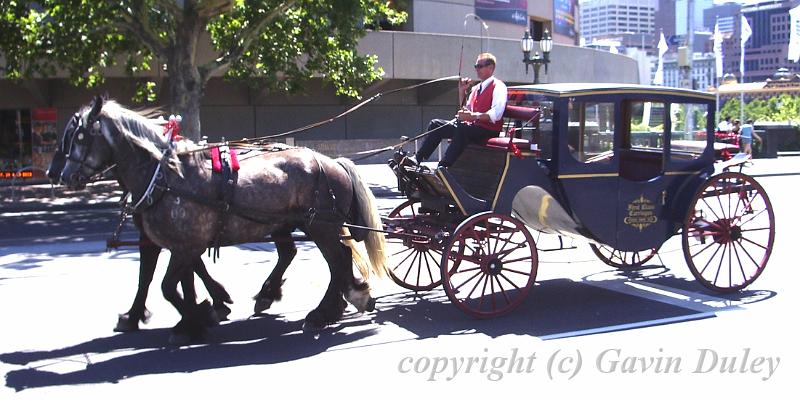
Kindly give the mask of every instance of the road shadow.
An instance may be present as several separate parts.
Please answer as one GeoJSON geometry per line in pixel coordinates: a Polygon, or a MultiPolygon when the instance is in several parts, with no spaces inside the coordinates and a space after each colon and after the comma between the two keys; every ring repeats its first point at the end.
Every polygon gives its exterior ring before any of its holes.
{"type": "Polygon", "coordinates": [[[662,266],[644,266],[638,270],[622,272],[614,270],[604,272],[602,281],[595,276],[579,281],[564,279],[543,280],[536,283],[527,300],[511,314],[491,319],[478,319],[466,315],[452,305],[443,290],[439,289],[425,293],[403,292],[382,297],[378,303],[379,312],[374,320],[380,324],[394,324],[413,332],[418,339],[433,338],[443,335],[481,333],[494,338],[508,334],[531,336],[546,340],[639,328],[709,318],[721,311],[739,308],[743,304],[761,302],[776,296],[776,292],[765,290],[746,290],[731,294],[716,294],[692,281],[676,277],[662,266]],[[677,302],[668,296],[625,288],[628,283],[637,281],[677,289],[688,288],[692,296],[677,302]]]}
{"type": "Polygon", "coordinates": [[[121,334],[97,339],[61,349],[46,351],[15,352],[0,355],[0,361],[9,364],[25,365],[41,361],[41,367],[31,367],[10,371],[6,376],[6,386],[19,391],[30,388],[97,383],[114,383],[124,379],[146,375],[197,371],[239,366],[272,364],[296,360],[319,354],[332,347],[353,342],[375,334],[375,328],[365,328],[352,333],[346,333],[341,330],[368,324],[368,319],[346,319],[341,323],[316,335],[304,333],[301,329],[302,321],[287,321],[273,315],[231,322],[212,329],[209,343],[177,348],[165,345],[170,329],[143,330],[135,333],[121,334]],[[82,360],[86,364],[85,369],[64,373],[48,371],[48,361],[66,360],[70,358],[82,360]],[[125,354],[93,363],[86,362],[99,355],[103,357],[112,356],[116,353],[125,354]],[[142,350],[131,354],[131,350],[142,350]]]}
{"type": "Polygon", "coordinates": [[[700,291],[684,304],[664,302],[604,288],[623,285],[637,275],[661,284],[688,285],[686,280],[670,276],[668,270],[647,266],[636,272],[605,271],[606,276],[594,275],[582,281],[555,279],[538,281],[526,301],[510,315],[486,320],[469,317],[450,304],[443,290],[439,289],[424,293],[400,292],[379,297],[375,313],[346,315],[342,322],[316,335],[302,333],[302,321],[269,315],[229,322],[210,330],[209,343],[180,348],[165,346],[170,329],[155,329],[100,338],[55,350],[13,352],[0,355],[0,362],[25,366],[6,375],[6,386],[17,391],[48,386],[117,382],[129,378],[146,375],[196,371],[240,366],[276,364],[314,356],[335,347],[362,348],[386,343],[479,333],[495,338],[509,334],[536,337],[544,340],[645,327],[714,317],[716,311],[728,310],[742,303],[759,302],[776,295],[769,291],[746,291],[724,298],[731,302],[709,307],[709,299],[719,300],[719,296],[707,297],[700,291]],[[73,359],[85,364],[85,368],[64,373],[53,372],[48,365],[73,359]]]}

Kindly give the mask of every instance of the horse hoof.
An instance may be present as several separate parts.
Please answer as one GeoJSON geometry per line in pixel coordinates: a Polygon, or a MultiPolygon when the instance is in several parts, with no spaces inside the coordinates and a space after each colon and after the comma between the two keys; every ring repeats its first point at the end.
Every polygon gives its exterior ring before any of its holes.
{"type": "Polygon", "coordinates": [[[304,333],[309,333],[313,334],[318,333],[325,329],[327,326],[326,324],[317,322],[311,322],[307,320],[305,321],[304,321],[302,329],[304,333]]]}
{"type": "Polygon", "coordinates": [[[309,313],[306,317],[303,324],[303,331],[307,333],[316,333],[324,329],[327,325],[326,319],[324,318],[323,314],[316,310],[309,313]]]}
{"type": "Polygon", "coordinates": [[[203,323],[207,327],[218,326],[221,320],[215,309],[211,305],[208,300],[206,300],[196,306],[197,310],[196,311],[197,315],[195,315],[197,319],[203,323]]]}
{"type": "Polygon", "coordinates": [[[222,305],[215,305],[214,308],[214,312],[216,315],[216,319],[218,322],[223,321],[227,321],[228,319],[229,314],[231,313],[231,309],[224,304],[220,304],[222,305]]]}
{"type": "Polygon", "coordinates": [[[114,329],[114,332],[119,332],[123,333],[130,332],[134,332],[139,330],[138,319],[131,319],[130,315],[126,313],[127,314],[120,314],[118,317],[118,321],[114,329]]]}
{"type": "Polygon", "coordinates": [[[258,314],[270,308],[274,300],[269,298],[259,298],[255,300],[254,311],[255,314],[258,314]]]}
{"type": "Polygon", "coordinates": [[[149,321],[152,315],[152,314],[149,310],[145,308],[141,318],[140,319],[141,322],[145,324],[147,324],[149,321]]]}

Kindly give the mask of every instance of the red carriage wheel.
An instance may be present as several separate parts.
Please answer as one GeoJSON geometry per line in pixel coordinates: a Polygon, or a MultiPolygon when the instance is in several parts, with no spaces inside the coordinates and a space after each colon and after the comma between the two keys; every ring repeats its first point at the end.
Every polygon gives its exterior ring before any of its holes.
{"type": "Polygon", "coordinates": [[[476,215],[462,222],[454,232],[449,245],[445,247],[442,263],[443,286],[451,302],[464,312],[472,316],[483,318],[495,317],[509,313],[521,304],[526,298],[535,281],[538,264],[537,250],[533,237],[523,223],[512,217],[492,212],[485,212],[476,215]]]}
{"type": "Polygon", "coordinates": [[[691,272],[699,282],[708,288],[720,292],[732,292],[740,290],[752,283],[763,272],[772,251],[775,233],[775,219],[771,203],[762,186],[750,176],[736,172],[725,172],[708,179],[689,204],[689,212],[684,222],[682,236],[684,255],[691,272]]]}
{"type": "Polygon", "coordinates": [[[621,251],[605,245],[601,245],[590,244],[590,247],[597,257],[607,265],[625,270],[641,266],[656,255],[660,247],[638,251],[621,251]]]}
{"type": "Polygon", "coordinates": [[[408,224],[399,224],[407,229],[403,229],[403,234],[422,234],[418,237],[399,236],[395,237],[388,235],[386,241],[389,269],[390,275],[394,282],[407,289],[418,291],[425,291],[433,289],[441,284],[441,275],[440,262],[442,254],[439,244],[435,243],[432,238],[421,233],[413,228],[412,220],[417,220],[419,215],[417,210],[421,202],[414,200],[408,200],[398,206],[389,214],[388,218],[409,218],[408,224]]]}

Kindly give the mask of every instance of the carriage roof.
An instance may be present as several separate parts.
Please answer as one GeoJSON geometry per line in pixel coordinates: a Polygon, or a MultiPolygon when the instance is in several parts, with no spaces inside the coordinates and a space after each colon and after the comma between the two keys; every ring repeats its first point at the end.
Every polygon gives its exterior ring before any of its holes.
{"type": "Polygon", "coordinates": [[[551,97],[563,97],[584,96],[613,94],[624,95],[660,95],[690,97],[705,100],[714,100],[715,96],[709,93],[700,91],[679,88],[675,88],[660,86],[629,84],[609,83],[556,83],[552,84],[521,85],[508,88],[513,91],[521,91],[538,94],[551,97]]]}

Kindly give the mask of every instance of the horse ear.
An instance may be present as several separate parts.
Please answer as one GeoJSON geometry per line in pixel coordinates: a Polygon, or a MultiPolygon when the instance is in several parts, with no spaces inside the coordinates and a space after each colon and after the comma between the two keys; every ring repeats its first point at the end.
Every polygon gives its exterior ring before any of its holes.
{"type": "Polygon", "coordinates": [[[90,119],[92,119],[96,118],[99,114],[103,106],[104,102],[105,101],[103,97],[99,95],[97,95],[93,100],[93,101],[91,105],[91,110],[89,114],[90,119]]]}

